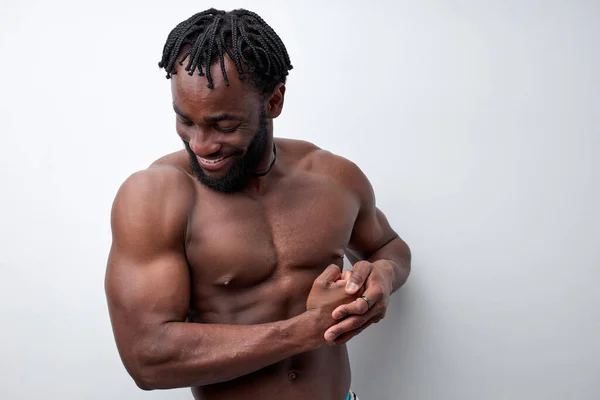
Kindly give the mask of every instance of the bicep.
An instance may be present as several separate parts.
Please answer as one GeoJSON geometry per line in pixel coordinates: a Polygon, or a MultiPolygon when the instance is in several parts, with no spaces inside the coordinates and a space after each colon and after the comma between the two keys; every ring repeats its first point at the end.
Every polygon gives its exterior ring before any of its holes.
{"type": "Polygon", "coordinates": [[[133,331],[174,321],[185,321],[188,312],[190,295],[189,290],[189,276],[186,260],[182,253],[173,249],[155,252],[151,258],[136,259],[129,256],[122,250],[115,249],[114,244],[108,262],[106,277],[106,290],[109,308],[116,331],[133,331]]]}
{"type": "Polygon", "coordinates": [[[348,250],[359,259],[368,259],[374,253],[399,236],[397,234],[390,225],[387,219],[381,210],[375,208],[374,210],[364,211],[364,214],[358,217],[354,225],[352,235],[349,243],[348,250]]]}
{"type": "Polygon", "coordinates": [[[352,167],[353,184],[352,188],[354,193],[358,200],[359,208],[357,216],[354,223],[348,249],[353,256],[358,259],[366,259],[382,247],[394,239],[398,236],[391,226],[388,220],[382,211],[376,207],[375,195],[371,184],[366,176],[356,165],[352,167]]]}
{"type": "Polygon", "coordinates": [[[113,239],[108,261],[105,280],[105,287],[109,311],[117,345],[121,351],[130,352],[140,340],[153,338],[167,322],[185,321],[189,307],[190,291],[189,274],[184,248],[184,239],[187,216],[178,205],[179,200],[167,196],[163,186],[144,177],[136,177],[123,185],[115,200],[112,213],[112,226],[113,239]]]}

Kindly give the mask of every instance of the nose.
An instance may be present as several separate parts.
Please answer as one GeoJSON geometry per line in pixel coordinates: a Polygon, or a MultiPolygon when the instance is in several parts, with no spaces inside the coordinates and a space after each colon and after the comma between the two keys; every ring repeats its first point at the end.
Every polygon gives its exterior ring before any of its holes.
{"type": "Polygon", "coordinates": [[[190,140],[189,144],[191,149],[196,155],[201,156],[205,156],[213,154],[219,151],[222,147],[220,143],[214,141],[214,136],[197,131],[190,140]]]}

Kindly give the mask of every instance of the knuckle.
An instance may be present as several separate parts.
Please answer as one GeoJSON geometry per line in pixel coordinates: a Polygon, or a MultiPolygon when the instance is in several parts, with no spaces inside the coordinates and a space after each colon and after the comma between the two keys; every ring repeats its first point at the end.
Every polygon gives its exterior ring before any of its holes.
{"type": "Polygon", "coordinates": [[[378,303],[376,304],[381,304],[380,301],[381,300],[384,298],[383,291],[382,291],[378,289],[373,292],[373,301],[376,302],[378,303]]]}
{"type": "Polygon", "coordinates": [[[355,264],[355,266],[356,268],[360,270],[367,270],[370,268],[371,264],[370,262],[363,260],[359,261],[355,264]]]}
{"type": "Polygon", "coordinates": [[[352,322],[351,327],[353,329],[357,329],[363,325],[363,321],[360,319],[356,319],[352,322]]]}

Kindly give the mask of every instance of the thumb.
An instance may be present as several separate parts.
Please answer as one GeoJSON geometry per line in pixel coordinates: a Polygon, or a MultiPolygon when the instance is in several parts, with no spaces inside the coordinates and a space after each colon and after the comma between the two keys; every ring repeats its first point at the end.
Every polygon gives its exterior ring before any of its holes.
{"type": "Polygon", "coordinates": [[[350,279],[347,280],[346,291],[349,294],[355,294],[363,285],[372,271],[373,266],[370,262],[366,261],[360,261],[355,264],[351,273],[350,279]]]}

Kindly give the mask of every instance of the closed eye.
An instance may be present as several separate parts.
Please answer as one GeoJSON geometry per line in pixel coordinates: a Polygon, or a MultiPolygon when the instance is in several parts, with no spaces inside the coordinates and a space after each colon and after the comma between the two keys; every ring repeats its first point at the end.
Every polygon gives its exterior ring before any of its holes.
{"type": "Polygon", "coordinates": [[[181,119],[183,118],[178,118],[178,121],[182,124],[186,126],[192,126],[193,124],[193,122],[189,120],[181,119]]]}
{"type": "Polygon", "coordinates": [[[216,130],[223,133],[230,133],[234,132],[237,128],[239,126],[229,127],[221,127],[217,125],[215,125],[214,128],[216,130]]]}

